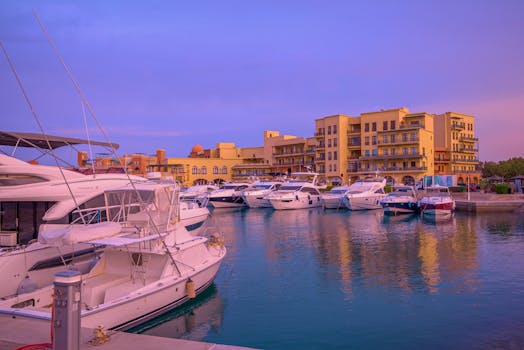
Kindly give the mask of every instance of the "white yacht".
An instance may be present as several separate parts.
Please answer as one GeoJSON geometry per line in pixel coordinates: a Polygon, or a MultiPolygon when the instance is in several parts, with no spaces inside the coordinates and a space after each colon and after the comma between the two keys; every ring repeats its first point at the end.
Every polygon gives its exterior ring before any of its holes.
{"type": "Polygon", "coordinates": [[[269,201],[274,209],[278,210],[287,209],[300,209],[318,207],[322,205],[317,184],[318,173],[300,172],[298,173],[292,173],[291,176],[292,180],[285,183],[276,191],[272,192],[266,197],[269,201]]]}
{"type": "Polygon", "coordinates": [[[180,200],[188,202],[196,202],[199,206],[204,207],[208,205],[209,194],[219,189],[219,187],[211,184],[206,185],[197,185],[189,187],[184,190],[180,191],[180,200]]]}
{"type": "Polygon", "coordinates": [[[53,277],[53,273],[64,269],[64,266],[72,266],[81,271],[87,271],[92,265],[92,254],[95,250],[92,245],[73,244],[57,247],[36,241],[41,226],[46,223],[69,223],[79,220],[78,209],[97,201],[103,193],[104,189],[124,186],[135,180],[138,183],[146,181],[144,178],[122,174],[106,174],[86,175],[54,166],[33,165],[9,156],[0,155],[0,204],[1,212],[0,249],[0,273],[3,281],[0,285],[0,298],[24,292],[35,287],[49,284],[53,277]]]}
{"type": "Polygon", "coordinates": [[[381,202],[381,206],[384,208],[384,213],[387,213],[395,215],[399,214],[404,213],[410,214],[418,212],[419,208],[417,197],[416,193],[413,186],[403,185],[393,186],[392,192],[387,195],[381,202]]]}
{"type": "MultiPolygon", "coordinates": [[[[124,329],[145,321],[181,304],[203,291],[211,284],[226,253],[222,238],[214,236],[210,239],[191,235],[176,219],[178,193],[174,184],[144,183],[104,192],[104,204],[100,206],[85,207],[80,213],[89,224],[61,224],[49,225],[40,233],[39,240],[44,244],[52,244],[58,246],[78,243],[106,246],[105,250],[88,273],[82,274],[81,299],[81,326],[90,328],[124,329]],[[92,218],[104,218],[99,222],[94,222],[92,218]]],[[[49,323],[52,319],[53,284],[0,301],[0,318],[4,318],[3,322],[12,317],[33,319],[49,323]]]]}
{"type": "Polygon", "coordinates": [[[448,187],[444,186],[434,185],[435,186],[426,187],[424,197],[420,201],[420,209],[423,214],[429,216],[450,216],[455,209],[455,202],[452,198],[448,187]]]}
{"type": "Polygon", "coordinates": [[[272,192],[278,190],[283,183],[280,181],[268,181],[264,180],[253,184],[251,188],[244,190],[242,195],[245,202],[250,208],[271,208],[272,206],[266,196],[272,192]]]}
{"type": "Polygon", "coordinates": [[[341,209],[339,208],[347,209],[343,202],[344,197],[349,190],[349,186],[338,186],[332,188],[329,192],[321,194],[321,198],[324,208],[329,209],[341,209]]]}
{"type": "Polygon", "coordinates": [[[232,182],[230,183],[226,183],[219,189],[209,194],[209,202],[213,207],[218,208],[238,208],[246,206],[245,202],[242,196],[242,192],[247,189],[252,185],[250,183],[232,182]]]}
{"type": "Polygon", "coordinates": [[[367,178],[358,180],[351,184],[349,190],[344,197],[343,202],[346,207],[351,210],[359,210],[380,209],[381,207],[380,201],[386,196],[384,189],[386,184],[386,180],[381,178],[376,177],[374,178],[367,178]]]}

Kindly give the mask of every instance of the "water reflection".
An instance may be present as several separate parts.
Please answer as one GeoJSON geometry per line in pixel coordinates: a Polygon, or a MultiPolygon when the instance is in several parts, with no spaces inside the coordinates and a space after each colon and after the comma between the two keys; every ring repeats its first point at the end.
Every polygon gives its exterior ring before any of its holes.
{"type": "Polygon", "coordinates": [[[384,216],[381,211],[354,212],[340,211],[325,211],[316,208],[290,211],[246,210],[213,214],[211,224],[224,233],[229,254],[221,267],[216,283],[224,302],[211,300],[209,321],[192,321],[187,312],[177,318],[172,326],[162,324],[147,333],[168,336],[178,334],[191,339],[264,348],[313,348],[318,347],[359,348],[374,344],[376,348],[402,347],[412,340],[413,347],[435,347],[472,348],[498,341],[498,333],[489,334],[490,329],[524,324],[524,308],[518,302],[524,295],[524,270],[514,262],[524,260],[524,216],[509,214],[456,214],[448,220],[433,222],[416,215],[384,216]],[[318,333],[323,342],[329,338],[329,344],[311,342],[312,333],[318,333]],[[464,327],[454,327],[449,324],[460,324],[464,327]],[[482,341],[478,334],[486,334],[482,341]]]}
{"type": "Polygon", "coordinates": [[[130,330],[130,332],[174,338],[180,338],[189,340],[202,341],[208,334],[211,330],[216,330],[221,326],[224,308],[223,300],[219,296],[215,285],[214,284],[195,299],[184,305],[130,330]]]}

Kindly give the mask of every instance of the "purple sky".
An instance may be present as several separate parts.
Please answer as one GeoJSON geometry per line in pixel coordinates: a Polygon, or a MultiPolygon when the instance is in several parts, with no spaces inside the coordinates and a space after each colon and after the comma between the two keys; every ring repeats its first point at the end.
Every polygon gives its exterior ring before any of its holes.
{"type": "MultiPolygon", "coordinates": [[[[255,1],[48,1],[44,2],[11,0],[0,4],[0,40],[5,44],[47,133],[85,138],[80,99],[54,54],[31,11],[37,11],[112,141],[121,144],[120,153],[140,152],[151,154],[158,148],[165,148],[170,157],[186,156],[196,142],[209,149],[219,142],[235,142],[239,147],[261,146],[263,130],[270,129],[297,136],[311,136],[314,132],[314,118],[340,113],[354,115],[383,108],[407,107],[413,112],[439,113],[453,111],[475,115],[481,160],[502,160],[514,156],[524,156],[524,0],[482,1],[255,1]]],[[[4,58],[0,58],[0,83],[1,131],[39,131],[4,58]]],[[[90,135],[101,141],[100,133],[90,135]]]]}

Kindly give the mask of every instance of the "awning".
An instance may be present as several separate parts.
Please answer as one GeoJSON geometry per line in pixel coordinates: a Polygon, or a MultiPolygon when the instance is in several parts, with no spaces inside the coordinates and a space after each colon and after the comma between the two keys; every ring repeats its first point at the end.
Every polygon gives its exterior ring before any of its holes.
{"type": "Polygon", "coordinates": [[[48,149],[53,149],[69,145],[86,144],[97,145],[95,146],[111,147],[115,149],[119,149],[119,145],[115,143],[110,143],[95,141],[90,141],[82,139],[48,135],[46,136],[36,133],[24,133],[18,132],[0,131],[0,145],[4,146],[37,148],[48,149]],[[50,148],[47,142],[49,140],[50,148]]]}

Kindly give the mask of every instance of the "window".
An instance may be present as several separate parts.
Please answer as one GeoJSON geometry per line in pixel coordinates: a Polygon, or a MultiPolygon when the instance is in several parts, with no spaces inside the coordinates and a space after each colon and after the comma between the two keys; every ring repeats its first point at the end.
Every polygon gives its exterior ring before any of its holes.
{"type": "Polygon", "coordinates": [[[337,167],[335,163],[333,166],[333,171],[336,172],[337,171],[337,167]]]}
{"type": "Polygon", "coordinates": [[[395,130],[396,128],[396,123],[393,119],[393,121],[390,121],[390,128],[391,130],[395,130]]]}
{"type": "Polygon", "coordinates": [[[370,151],[369,150],[365,150],[365,156],[368,157],[370,156],[370,151]]]}
{"type": "Polygon", "coordinates": [[[377,124],[378,123],[374,122],[372,124],[372,131],[376,131],[377,129],[377,124]]]}
{"type": "Polygon", "coordinates": [[[333,159],[336,160],[337,160],[337,151],[334,151],[333,154],[333,159]]]}
{"type": "Polygon", "coordinates": [[[334,125],[333,128],[333,134],[337,134],[337,125],[334,125]]]}
{"type": "Polygon", "coordinates": [[[419,152],[417,152],[417,148],[416,147],[412,147],[411,150],[411,154],[415,155],[419,152]]]}
{"type": "Polygon", "coordinates": [[[328,126],[328,133],[327,131],[328,135],[331,135],[331,126],[328,126]]]}
{"type": "Polygon", "coordinates": [[[213,168],[213,174],[218,174],[218,168],[219,167],[215,166],[213,168]]]}
{"type": "Polygon", "coordinates": [[[227,174],[227,168],[228,167],[224,166],[222,168],[222,174],[227,174]]]}
{"type": "Polygon", "coordinates": [[[389,153],[387,148],[383,150],[383,155],[386,155],[387,157],[388,153],[389,153]]]}
{"type": "Polygon", "coordinates": [[[406,155],[408,154],[408,151],[407,147],[403,147],[403,154],[406,155]]]}
{"type": "Polygon", "coordinates": [[[365,145],[369,145],[369,136],[366,136],[365,139],[365,145]]]}
{"type": "Polygon", "coordinates": [[[387,144],[388,142],[388,137],[389,136],[385,135],[383,137],[383,144],[387,144]]]}
{"type": "Polygon", "coordinates": [[[396,155],[396,149],[394,148],[392,149],[391,150],[391,155],[396,155]]]}
{"type": "Polygon", "coordinates": [[[372,136],[372,145],[376,145],[377,143],[377,137],[376,136],[372,136]]]}
{"type": "Polygon", "coordinates": [[[373,149],[372,151],[372,155],[375,156],[379,155],[378,154],[378,150],[377,149],[373,149]]]}
{"type": "Polygon", "coordinates": [[[364,128],[364,130],[365,132],[369,132],[369,123],[365,123],[364,128]]]}
{"type": "Polygon", "coordinates": [[[192,174],[198,174],[198,168],[195,166],[193,166],[192,169],[192,174]]]}
{"type": "Polygon", "coordinates": [[[328,139],[328,147],[332,147],[331,146],[332,142],[331,144],[331,139],[328,139]]]}
{"type": "Polygon", "coordinates": [[[396,141],[396,135],[391,135],[391,143],[395,143],[396,141]]]}
{"type": "Polygon", "coordinates": [[[402,141],[405,142],[408,140],[408,135],[407,133],[403,133],[402,136],[402,141]]]}
{"type": "Polygon", "coordinates": [[[336,136],[333,140],[333,146],[336,147],[337,147],[337,140],[336,136]]]}
{"type": "Polygon", "coordinates": [[[333,171],[332,170],[332,166],[333,165],[329,164],[329,172],[333,171]]]}
{"type": "Polygon", "coordinates": [[[332,158],[332,153],[330,152],[328,152],[328,160],[331,160],[332,158]]]}
{"type": "Polygon", "coordinates": [[[383,130],[386,131],[388,130],[388,123],[387,121],[383,121],[383,130]]]}
{"type": "Polygon", "coordinates": [[[411,166],[412,168],[416,167],[416,162],[414,161],[411,162],[411,166]]]}
{"type": "Polygon", "coordinates": [[[203,175],[207,174],[207,170],[206,166],[202,166],[201,170],[201,174],[205,174],[203,175]]]}

